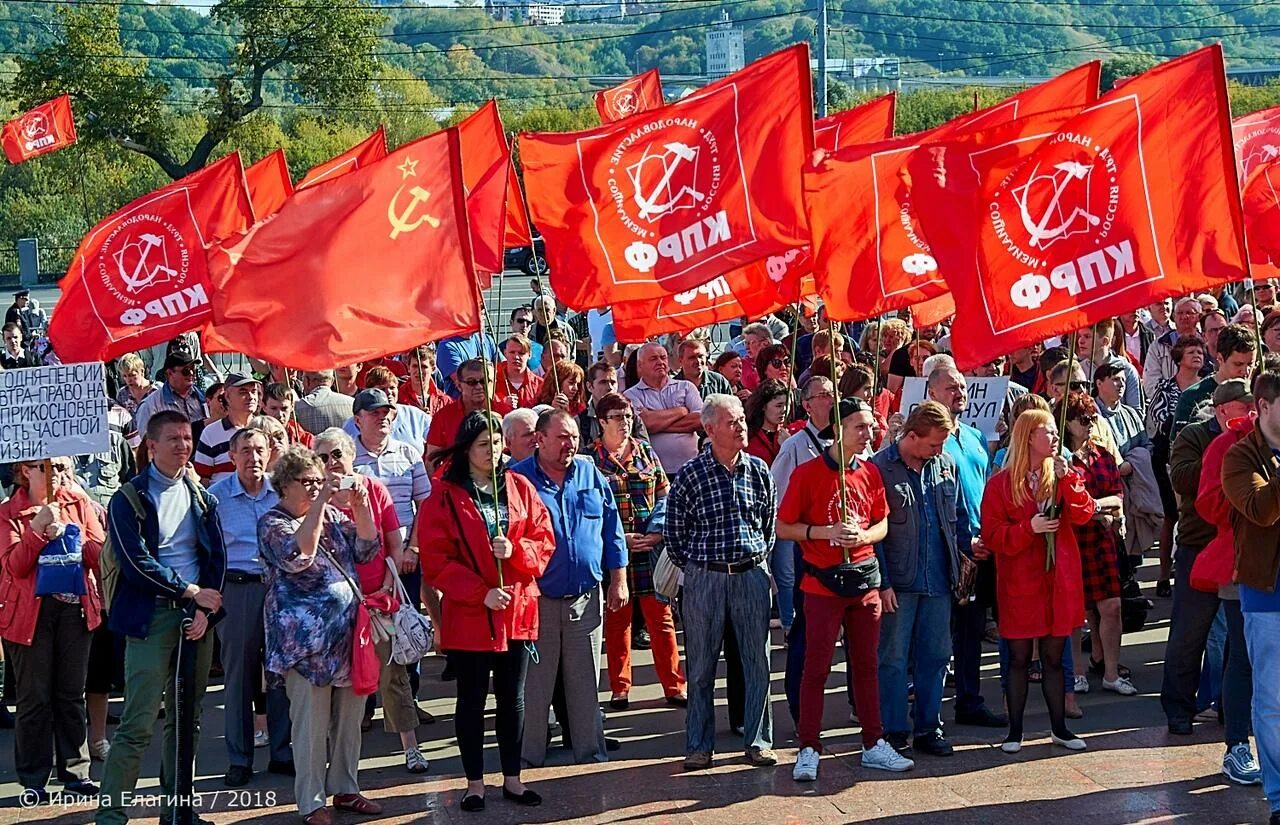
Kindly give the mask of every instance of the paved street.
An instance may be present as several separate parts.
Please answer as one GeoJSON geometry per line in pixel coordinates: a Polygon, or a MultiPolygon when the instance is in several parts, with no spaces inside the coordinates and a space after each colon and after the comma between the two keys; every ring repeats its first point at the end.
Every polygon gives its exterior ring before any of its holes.
{"type": "MultiPolygon", "coordinates": [[[[490,804],[483,819],[460,812],[460,769],[452,725],[452,685],[437,679],[443,660],[434,656],[425,662],[423,703],[439,720],[418,730],[433,769],[423,778],[405,774],[395,736],[382,733],[379,723],[364,738],[361,785],[388,810],[370,821],[342,813],[336,823],[487,822],[838,823],[874,820],[896,824],[940,821],[934,814],[945,810],[947,825],[1043,822],[1229,824],[1266,822],[1268,808],[1259,789],[1230,786],[1220,773],[1221,727],[1198,724],[1195,737],[1174,739],[1166,735],[1157,694],[1169,602],[1160,599],[1154,621],[1142,633],[1126,637],[1123,661],[1131,667],[1141,696],[1128,698],[1101,692],[1095,678],[1092,693],[1079,697],[1086,716],[1072,727],[1088,739],[1089,750],[1073,755],[1049,743],[1042,698],[1033,690],[1029,704],[1027,747],[1015,757],[997,750],[1004,731],[948,725],[958,755],[950,759],[919,757],[913,773],[889,774],[860,769],[860,742],[842,695],[842,656],[829,683],[824,757],[819,782],[801,786],[790,779],[796,748],[782,690],[783,648],[773,653],[773,710],[781,765],[773,769],[752,769],[741,760],[741,741],[728,732],[722,706],[716,765],[710,772],[682,772],[684,711],[664,705],[647,652],[638,653],[637,683],[628,712],[609,711],[607,729],[624,744],[605,765],[570,766],[566,750],[552,750],[549,767],[525,772],[524,779],[546,799],[542,808],[525,811],[501,800],[496,786],[497,754],[489,735],[490,804]]],[[[206,700],[206,726],[197,771],[208,818],[219,824],[296,822],[291,783],[262,773],[234,795],[220,783],[225,766],[220,685],[213,686],[206,700]]],[[[73,825],[90,821],[90,811],[83,807],[29,809],[0,808],[0,823],[37,821],[73,825]]],[[[19,789],[13,782],[11,731],[0,732],[0,795],[10,807],[19,789]]],[[[998,703],[997,656],[989,644],[984,663],[985,695],[998,703]]],[[[158,732],[138,790],[146,793],[157,786],[158,732]]],[[[155,822],[156,811],[138,811],[139,821],[155,822]]],[[[258,751],[259,767],[265,766],[266,751],[258,751]]],[[[952,717],[949,699],[943,719],[952,717]]]]}

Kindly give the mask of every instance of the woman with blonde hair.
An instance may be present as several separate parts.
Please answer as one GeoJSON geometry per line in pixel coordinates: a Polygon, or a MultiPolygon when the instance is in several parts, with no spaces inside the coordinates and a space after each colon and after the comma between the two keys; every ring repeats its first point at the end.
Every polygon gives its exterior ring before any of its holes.
{"type": "Polygon", "coordinates": [[[138,407],[150,394],[156,390],[157,386],[146,374],[146,368],[140,356],[135,353],[127,353],[119,361],[119,371],[122,381],[115,400],[132,414],[137,412],[138,407]]]}
{"type": "Polygon", "coordinates": [[[1057,426],[1052,414],[1035,408],[1022,413],[1015,422],[1010,440],[1008,466],[995,474],[987,484],[982,503],[981,530],[983,543],[995,553],[999,631],[1010,649],[1010,670],[1005,691],[1011,727],[1002,748],[1007,754],[1020,751],[1033,648],[1038,640],[1044,676],[1040,685],[1050,714],[1053,741],[1071,750],[1084,750],[1085,742],[1066,729],[1063,653],[1072,631],[1084,623],[1084,600],[1080,556],[1072,529],[1088,522],[1094,515],[1095,503],[1085,490],[1083,480],[1061,454],[1057,426]]]}

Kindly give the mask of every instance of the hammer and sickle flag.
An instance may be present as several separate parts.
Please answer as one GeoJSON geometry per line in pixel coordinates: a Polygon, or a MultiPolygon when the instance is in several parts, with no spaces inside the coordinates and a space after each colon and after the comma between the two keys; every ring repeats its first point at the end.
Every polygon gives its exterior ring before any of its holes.
{"type": "Polygon", "coordinates": [[[1214,45],[1167,62],[1123,84],[1054,127],[1031,117],[997,129],[945,139],[914,154],[909,164],[920,220],[957,305],[951,343],[959,367],[972,368],[1024,345],[1108,319],[1167,297],[1213,288],[1249,276],[1221,47],[1214,45]]]}
{"type": "Polygon", "coordinates": [[[602,123],[609,123],[629,117],[635,114],[661,108],[665,103],[658,69],[654,68],[629,79],[618,85],[601,91],[595,94],[594,101],[602,123]]]}
{"type": "Polygon", "coordinates": [[[815,123],[815,140],[817,148],[828,151],[835,151],[843,147],[886,140],[893,136],[896,110],[896,93],[892,92],[851,108],[820,119],[815,123]]]}
{"type": "Polygon", "coordinates": [[[387,156],[385,129],[382,125],[377,130],[364,140],[342,153],[310,169],[296,185],[296,190],[299,191],[367,166],[380,160],[387,156]]]}
{"type": "Polygon", "coordinates": [[[198,328],[210,318],[211,284],[210,261],[219,242],[243,233],[253,224],[254,216],[239,154],[233,153],[187,176],[135,200],[105,218],[84,237],[65,277],[58,283],[63,293],[50,324],[50,338],[63,362],[106,361],[124,353],[167,341],[180,333],[198,328]]]}
{"type": "Polygon", "coordinates": [[[75,144],[77,137],[69,94],[63,95],[38,106],[6,123],[0,131],[0,145],[10,163],[15,164],[75,144]]]}
{"type": "Polygon", "coordinates": [[[572,133],[525,133],[519,139],[529,206],[546,243],[551,282],[558,298],[577,309],[608,306],[617,302],[655,299],[702,286],[719,274],[809,243],[800,172],[813,147],[812,97],[807,45],[799,44],[769,56],[674,103],[589,130],[572,133]]]}
{"type": "Polygon", "coordinates": [[[251,201],[253,206],[256,222],[260,222],[275,214],[293,193],[294,189],[289,173],[286,157],[283,149],[277,149],[245,169],[245,176],[251,201]]]}
{"type": "Polygon", "coordinates": [[[325,369],[335,364],[363,361],[407,350],[425,341],[474,332],[479,328],[478,294],[467,222],[459,132],[453,127],[410,142],[380,160],[294,193],[272,220],[259,224],[243,243],[236,262],[214,273],[213,324],[204,331],[208,351],[234,351],[298,369],[325,369]]]}
{"type": "Polygon", "coordinates": [[[1094,60],[982,110],[967,114],[926,132],[857,144],[841,141],[838,147],[805,170],[806,203],[813,240],[814,270],[818,292],[831,317],[840,320],[860,320],[921,303],[945,293],[947,288],[931,243],[919,225],[917,197],[913,193],[912,179],[906,173],[907,160],[924,144],[951,135],[998,126],[1043,111],[1076,110],[1097,100],[1100,63],[1094,60]]]}

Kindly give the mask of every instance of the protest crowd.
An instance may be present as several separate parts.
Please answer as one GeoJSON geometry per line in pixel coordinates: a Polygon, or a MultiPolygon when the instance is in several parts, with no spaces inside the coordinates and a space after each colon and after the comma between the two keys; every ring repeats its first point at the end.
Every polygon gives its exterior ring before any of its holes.
{"type": "MultiPolygon", "coordinates": [[[[551,278],[535,277],[535,298],[498,320],[480,313],[445,337],[416,328],[385,333],[389,348],[354,362],[325,345],[292,362],[272,358],[261,331],[229,314],[216,333],[154,329],[104,350],[110,449],[9,464],[0,543],[0,627],[5,663],[0,725],[14,727],[15,765],[26,805],[48,798],[48,784],[98,800],[97,823],[122,824],[157,720],[163,713],[162,790],[176,793],[185,714],[197,730],[208,681],[223,680],[226,787],[247,787],[259,770],[292,777],[296,810],[309,825],[327,825],[337,810],[376,816],[383,807],[360,791],[361,736],[376,720],[398,736],[406,775],[432,770],[419,748],[435,721],[420,705],[423,656],[443,656],[456,693],[454,731],[465,775],[461,811],[498,807],[485,775],[486,706],[492,696],[502,804],[533,807],[545,801],[521,771],[545,765],[555,729],[578,765],[608,761],[617,750],[606,713],[630,706],[633,649],[650,649],[668,713],[685,714],[685,739],[669,746],[688,772],[715,765],[717,669],[724,658],[729,722],[751,767],[789,762],[795,782],[819,779],[824,703],[837,649],[847,666],[847,702],[862,739],[861,768],[900,773],[956,753],[947,729],[962,724],[992,729],[1009,757],[1037,736],[1023,725],[1030,691],[1039,685],[1056,748],[1085,751],[1078,695],[1099,689],[1134,699],[1158,692],[1171,736],[1189,736],[1196,724],[1221,725],[1223,774],[1235,785],[1262,787],[1280,824],[1280,320],[1276,281],[1225,268],[1213,279],[1113,311],[1087,306],[1055,268],[1043,326],[993,335],[963,321],[972,299],[953,283],[954,305],[941,313],[878,301],[857,321],[855,286],[772,302],[765,312],[724,272],[734,313],[635,335],[638,319],[664,317],[662,296],[639,308],[580,299],[602,276],[565,273],[554,242],[568,230],[536,202],[538,185],[527,179],[531,209],[547,240],[551,278]],[[1161,684],[1138,685],[1123,658],[1122,635],[1142,629],[1155,599],[1172,600],[1161,684]],[[785,646],[785,720],[776,720],[770,694],[770,650],[785,646]],[[997,646],[1002,696],[981,690],[983,644],[997,646]],[[187,660],[191,708],[169,687],[187,660]],[[1159,567],[1154,593],[1142,592],[1137,571],[1146,562],[1159,567]],[[124,695],[119,719],[107,719],[110,695],[124,695]],[[794,735],[794,758],[774,747],[794,735]]],[[[5,370],[72,361],[57,330],[66,307],[37,317],[21,292],[4,325],[5,370]]],[[[530,142],[524,153],[527,177],[550,160],[530,142]]],[[[306,343],[306,304],[283,309],[306,343]]],[[[825,245],[814,217],[814,258],[842,255],[825,245]]],[[[260,232],[289,220],[289,205],[260,232]]]]}

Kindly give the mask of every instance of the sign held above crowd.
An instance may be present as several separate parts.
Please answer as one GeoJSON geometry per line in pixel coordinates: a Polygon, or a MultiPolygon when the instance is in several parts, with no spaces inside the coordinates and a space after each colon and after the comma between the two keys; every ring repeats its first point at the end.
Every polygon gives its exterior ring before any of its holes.
{"type": "Polygon", "coordinates": [[[101,453],[110,450],[110,436],[107,416],[108,404],[105,394],[105,368],[101,362],[88,362],[0,371],[0,463],[32,461],[54,457],[101,453]]]}

